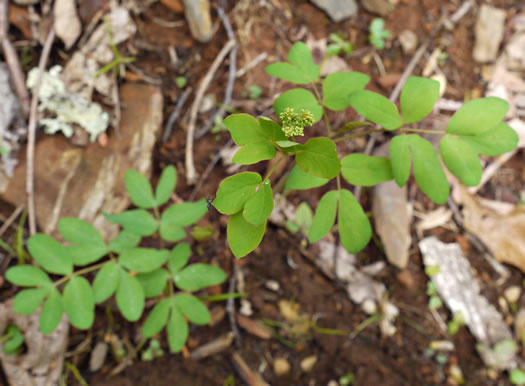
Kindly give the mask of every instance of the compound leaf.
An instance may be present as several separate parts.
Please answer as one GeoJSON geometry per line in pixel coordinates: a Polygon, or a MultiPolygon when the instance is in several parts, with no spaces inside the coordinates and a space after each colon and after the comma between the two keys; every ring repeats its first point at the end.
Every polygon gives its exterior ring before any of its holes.
{"type": "Polygon", "coordinates": [[[226,178],[222,181],[216,194],[216,198],[213,203],[214,207],[221,213],[231,215],[240,211],[244,206],[247,200],[255,194],[257,186],[262,182],[262,178],[258,173],[248,172],[243,172],[226,178]]]}
{"type": "Polygon", "coordinates": [[[318,204],[313,220],[309,236],[310,243],[315,243],[324,237],[331,229],[335,222],[337,210],[337,205],[339,197],[339,192],[334,190],[324,194],[318,204]]]}
{"type": "Polygon", "coordinates": [[[176,170],[174,166],[170,165],[163,170],[156,188],[155,195],[155,201],[157,206],[160,206],[164,204],[168,201],[175,189],[177,179],[177,175],[176,170]]]}
{"type": "Polygon", "coordinates": [[[73,272],[73,263],[71,257],[67,254],[64,246],[51,237],[43,234],[35,234],[29,238],[27,245],[31,256],[47,271],[51,273],[67,275],[73,272]]]}
{"type": "Polygon", "coordinates": [[[87,329],[91,327],[94,321],[95,301],[93,291],[88,281],[83,276],[75,276],[65,286],[63,295],[64,309],[72,325],[79,329],[87,329]]]}
{"type": "Polygon", "coordinates": [[[286,193],[291,190],[306,190],[322,186],[329,182],[329,179],[319,177],[303,172],[299,166],[295,165],[289,175],[285,184],[284,193],[286,193]]]}
{"type": "Polygon", "coordinates": [[[140,236],[151,236],[157,229],[159,224],[155,218],[150,213],[143,209],[136,209],[132,210],[128,210],[118,214],[104,214],[104,217],[109,221],[116,224],[122,225],[125,230],[140,236]]]}
{"type": "Polygon", "coordinates": [[[167,324],[171,308],[172,303],[172,299],[164,299],[158,303],[153,309],[146,320],[142,329],[142,334],[145,338],[149,338],[160,332],[165,325],[167,324]]]}
{"type": "Polygon", "coordinates": [[[330,179],[336,177],[340,173],[341,166],[336,149],[335,143],[328,138],[319,137],[309,139],[306,143],[300,147],[296,154],[296,161],[298,165],[304,172],[321,178],[330,179]]]}
{"type": "Polygon", "coordinates": [[[322,117],[322,107],[318,102],[315,96],[308,90],[300,88],[296,88],[288,91],[282,94],[275,100],[273,105],[274,111],[277,117],[287,108],[293,108],[296,113],[300,114],[304,108],[304,110],[308,110],[314,115],[314,124],[320,121],[322,117]]]}
{"type": "Polygon", "coordinates": [[[161,267],[168,259],[170,255],[168,251],[163,249],[159,250],[151,248],[142,248],[138,248],[130,249],[122,252],[119,257],[119,263],[127,269],[141,273],[145,273],[153,271],[161,267]]]}
{"type": "Polygon", "coordinates": [[[351,184],[359,186],[372,186],[393,179],[392,168],[390,162],[387,158],[383,157],[370,156],[363,154],[355,153],[344,157],[341,161],[341,172],[344,178],[351,184]]]}
{"type": "Polygon", "coordinates": [[[323,104],[330,109],[336,111],[340,111],[346,109],[350,104],[349,96],[354,92],[363,89],[368,83],[370,79],[367,75],[357,72],[337,72],[329,75],[323,80],[323,104]]]}
{"type": "Polygon", "coordinates": [[[505,116],[509,108],[508,103],[500,98],[492,97],[476,99],[466,103],[451,117],[447,127],[447,133],[461,135],[476,135],[484,133],[499,124],[505,116]]]}
{"type": "Polygon", "coordinates": [[[254,250],[261,242],[266,228],[266,222],[260,225],[255,226],[247,222],[243,216],[241,211],[232,215],[229,220],[227,230],[227,235],[228,243],[232,251],[236,258],[241,258],[254,250]]]}
{"type": "Polygon", "coordinates": [[[438,81],[421,77],[410,76],[407,80],[402,90],[400,100],[402,115],[405,124],[415,123],[426,117],[432,110],[440,95],[440,87],[438,81]]]}
{"type": "Polygon", "coordinates": [[[121,269],[117,263],[113,262],[109,262],[102,267],[98,272],[93,283],[93,287],[94,297],[96,303],[100,303],[108,299],[112,295],[114,294],[116,290],[119,283],[120,273],[121,269]]]}
{"type": "Polygon", "coordinates": [[[245,220],[251,224],[256,226],[261,224],[267,220],[270,216],[274,206],[272,189],[268,180],[260,186],[260,187],[256,194],[247,201],[244,207],[243,215],[245,220]]]}
{"type": "Polygon", "coordinates": [[[385,97],[377,93],[366,90],[360,90],[350,94],[350,104],[356,111],[367,119],[382,126],[388,130],[396,130],[401,126],[403,122],[395,105],[385,97]]]}
{"type": "Polygon", "coordinates": [[[209,323],[211,319],[211,314],[207,308],[199,299],[192,295],[183,293],[175,296],[174,300],[177,307],[185,317],[193,323],[199,325],[205,325],[209,323]]]}
{"type": "Polygon", "coordinates": [[[125,175],[125,185],[128,192],[130,196],[131,201],[138,207],[147,209],[151,208],[156,207],[156,201],[154,197],[152,187],[150,183],[146,177],[136,170],[128,170],[125,175]]]}
{"type": "Polygon", "coordinates": [[[482,165],[475,151],[466,143],[461,139],[448,134],[441,139],[439,150],[442,158],[447,168],[467,186],[477,186],[481,180],[482,172],[482,165]]]}
{"type": "Polygon", "coordinates": [[[10,282],[15,285],[28,287],[31,286],[48,286],[52,284],[51,280],[47,274],[39,268],[31,265],[21,265],[9,268],[6,273],[6,279],[10,282]]]}
{"type": "Polygon", "coordinates": [[[343,189],[340,192],[338,212],[338,223],[341,242],[345,249],[350,253],[356,253],[363,249],[368,243],[371,238],[372,232],[371,226],[369,221],[361,206],[350,191],[343,189]]]}
{"type": "Polygon", "coordinates": [[[226,274],[219,268],[208,264],[196,263],[197,264],[192,264],[183,269],[173,277],[178,288],[187,291],[195,291],[215,285],[220,284],[226,279],[226,274]]]}
{"type": "Polygon", "coordinates": [[[116,293],[116,301],[119,309],[127,321],[137,321],[142,314],[145,303],[145,297],[143,288],[137,278],[122,270],[121,271],[119,283],[116,293]]]}
{"type": "Polygon", "coordinates": [[[43,334],[49,334],[54,331],[60,322],[63,312],[63,306],[62,299],[59,292],[53,287],[49,296],[45,302],[40,313],[39,322],[40,329],[43,334]]]}

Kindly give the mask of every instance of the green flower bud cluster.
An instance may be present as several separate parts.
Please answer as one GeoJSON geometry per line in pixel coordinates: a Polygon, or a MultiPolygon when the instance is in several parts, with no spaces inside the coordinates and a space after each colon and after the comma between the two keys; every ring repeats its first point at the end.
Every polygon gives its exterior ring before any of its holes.
{"type": "Polygon", "coordinates": [[[308,110],[302,109],[300,114],[296,113],[293,108],[288,107],[284,111],[280,113],[279,118],[283,124],[282,129],[284,133],[287,137],[298,136],[304,136],[304,127],[313,125],[314,121],[314,117],[312,113],[308,110]]]}

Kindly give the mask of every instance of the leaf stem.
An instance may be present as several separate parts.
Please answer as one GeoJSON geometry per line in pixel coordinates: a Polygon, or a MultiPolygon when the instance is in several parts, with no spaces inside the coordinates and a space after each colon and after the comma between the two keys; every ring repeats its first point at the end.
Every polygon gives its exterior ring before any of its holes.
{"type": "Polygon", "coordinates": [[[280,163],[284,158],[284,156],[282,153],[280,157],[278,160],[272,167],[266,175],[262,182],[261,182],[260,186],[266,182],[276,169],[280,163]]]}
{"type": "Polygon", "coordinates": [[[64,277],[53,283],[53,285],[56,289],[59,285],[67,281],[76,276],[79,276],[92,271],[96,270],[100,268],[106,264],[112,261],[113,260],[107,260],[107,261],[76,271],[64,277]]]}
{"type": "Polygon", "coordinates": [[[419,129],[403,128],[405,129],[400,129],[401,132],[414,132],[418,133],[437,134],[446,134],[446,131],[444,130],[431,130],[419,129]]]}
{"type": "Polygon", "coordinates": [[[383,132],[386,130],[384,129],[371,129],[358,133],[356,133],[333,139],[334,142],[340,142],[345,140],[359,137],[378,132],[383,132]]]}
{"type": "Polygon", "coordinates": [[[321,97],[314,82],[311,82],[311,83],[313,90],[318,102],[322,108],[322,113],[325,123],[327,130],[328,137],[331,138],[332,136],[331,124],[330,123],[324,106],[322,103],[321,97]]]}

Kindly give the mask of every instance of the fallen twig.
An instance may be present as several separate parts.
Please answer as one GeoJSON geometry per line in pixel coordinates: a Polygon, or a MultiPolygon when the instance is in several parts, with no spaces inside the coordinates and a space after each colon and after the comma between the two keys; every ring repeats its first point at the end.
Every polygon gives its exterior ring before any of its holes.
{"type": "Polygon", "coordinates": [[[207,89],[215,73],[227,54],[236,44],[235,40],[229,40],[219,53],[201,82],[197,91],[190,113],[190,119],[188,127],[186,142],[186,152],[185,156],[186,170],[186,178],[189,185],[194,185],[197,179],[197,174],[195,168],[193,153],[193,147],[195,127],[198,110],[205,92],[207,89]]]}
{"type": "MultiPolygon", "coordinates": [[[[218,117],[222,118],[227,109],[231,103],[233,89],[236,77],[236,72],[237,46],[236,44],[230,52],[229,63],[229,73],[228,82],[225,91],[223,103],[220,107],[212,116],[204,128],[197,133],[196,138],[200,138],[208,132],[215,122],[218,117]]],[[[235,35],[227,14],[224,11],[222,7],[218,7],[217,12],[227,33],[228,40],[235,40],[235,35]]]]}
{"type": "Polygon", "coordinates": [[[39,69],[38,78],[36,82],[33,95],[31,101],[28,128],[27,161],[26,190],[28,202],[28,214],[30,235],[34,235],[36,232],[36,216],[35,209],[34,186],[34,155],[36,134],[38,97],[39,95],[42,77],[49,57],[50,52],[55,36],[55,29],[52,27],[47,36],[39,62],[39,69]]]}
{"type": "Polygon", "coordinates": [[[8,37],[8,28],[9,24],[8,19],[8,0],[0,0],[0,39],[5,59],[10,72],[11,80],[25,116],[29,115],[30,100],[29,93],[25,84],[25,77],[20,65],[16,51],[8,37]]]}
{"type": "MultiPolygon", "coordinates": [[[[235,339],[235,343],[237,347],[241,347],[241,338],[239,330],[236,322],[235,313],[235,309],[234,298],[230,297],[227,302],[226,309],[227,313],[228,313],[231,330],[235,339]]],[[[234,293],[235,291],[236,281],[237,277],[238,267],[234,262],[233,264],[234,270],[230,279],[228,293],[234,293]]]]}
{"type": "Polygon", "coordinates": [[[192,87],[188,87],[182,94],[178,99],[176,105],[167,122],[164,131],[162,142],[166,143],[171,135],[173,127],[178,118],[183,107],[185,103],[192,91],[192,87]]]}
{"type": "Polygon", "coordinates": [[[259,374],[251,370],[241,356],[237,353],[233,353],[232,358],[234,365],[242,379],[250,386],[268,386],[268,384],[263,380],[259,374]]]}
{"type": "Polygon", "coordinates": [[[23,205],[19,205],[13,212],[5,221],[3,225],[0,228],[0,236],[2,236],[5,232],[11,225],[18,216],[23,211],[24,207],[23,205]]]}
{"type": "Polygon", "coordinates": [[[237,71],[236,74],[236,78],[239,78],[245,75],[248,71],[252,69],[265,60],[268,56],[267,52],[263,52],[256,57],[250,62],[245,66],[237,71]]]}

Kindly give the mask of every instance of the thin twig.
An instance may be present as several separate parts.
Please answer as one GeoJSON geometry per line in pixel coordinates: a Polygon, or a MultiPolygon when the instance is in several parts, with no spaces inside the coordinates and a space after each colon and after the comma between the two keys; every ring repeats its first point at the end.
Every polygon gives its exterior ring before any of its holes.
{"type": "Polygon", "coordinates": [[[198,110],[204,95],[215,73],[227,54],[236,44],[235,40],[229,40],[219,53],[206,74],[202,80],[196,93],[196,96],[192,105],[186,141],[186,152],[185,156],[187,184],[192,185],[197,181],[197,174],[195,168],[193,151],[194,133],[198,110]]]}
{"type": "Polygon", "coordinates": [[[25,206],[21,205],[20,204],[6,220],[0,229],[0,236],[2,236],[5,232],[11,225],[23,210],[25,206]]]}
{"type": "Polygon", "coordinates": [[[7,65],[8,66],[12,83],[22,108],[23,112],[26,117],[29,113],[30,97],[25,82],[25,78],[19,62],[17,54],[8,36],[8,28],[9,24],[8,19],[8,0],[0,0],[0,40],[7,65]]]}
{"type": "Polygon", "coordinates": [[[203,173],[200,177],[188,199],[189,201],[193,201],[196,197],[203,183],[207,178],[213,169],[220,159],[222,150],[229,147],[233,145],[233,141],[231,138],[218,152],[210,162],[207,167],[203,173]]]}
{"type": "Polygon", "coordinates": [[[182,94],[178,99],[176,105],[167,122],[164,131],[162,142],[166,143],[171,135],[173,127],[179,116],[185,103],[192,91],[192,87],[188,87],[182,94]]]}
{"type": "Polygon", "coordinates": [[[55,29],[52,27],[47,36],[39,62],[39,71],[37,80],[33,91],[33,95],[31,101],[28,129],[27,160],[26,189],[28,204],[28,214],[30,235],[34,235],[36,232],[36,216],[35,209],[34,186],[34,156],[37,121],[37,109],[42,77],[46,66],[55,36],[55,29]]]}
{"type": "Polygon", "coordinates": [[[239,78],[245,75],[248,71],[252,69],[262,62],[268,57],[268,53],[267,52],[263,52],[256,57],[250,62],[245,66],[237,71],[236,74],[236,78],[239,78]]]}
{"type": "MultiPolygon", "coordinates": [[[[227,302],[226,309],[229,317],[230,327],[235,339],[235,343],[237,347],[241,347],[241,338],[239,330],[236,322],[235,313],[235,309],[234,298],[230,297],[227,302]]],[[[233,261],[233,265],[234,271],[233,269],[232,275],[230,279],[228,292],[231,293],[235,292],[238,271],[239,269],[236,263],[233,261]]]]}
{"type": "MultiPolygon", "coordinates": [[[[200,138],[208,132],[216,121],[217,117],[222,118],[227,109],[231,104],[233,89],[236,77],[236,61],[238,48],[236,44],[230,52],[229,61],[229,73],[228,82],[225,91],[223,103],[220,107],[212,116],[203,129],[202,129],[197,133],[196,138],[200,138]]],[[[224,11],[222,7],[218,7],[217,11],[218,15],[222,22],[227,34],[228,40],[235,40],[235,35],[227,14],[224,11]]]]}

